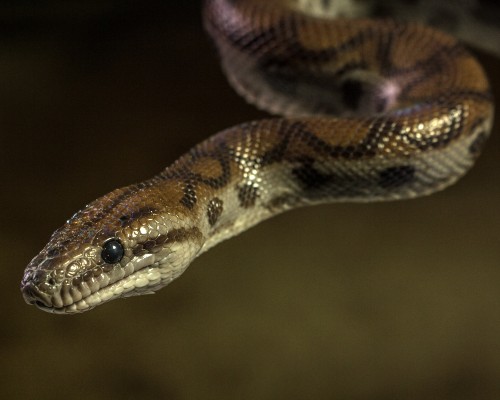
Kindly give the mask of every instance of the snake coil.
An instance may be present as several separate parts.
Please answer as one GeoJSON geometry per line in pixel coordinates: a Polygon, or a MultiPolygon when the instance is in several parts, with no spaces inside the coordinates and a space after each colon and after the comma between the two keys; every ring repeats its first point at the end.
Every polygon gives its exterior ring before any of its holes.
{"type": "Polygon", "coordinates": [[[78,212],[53,234],[48,244],[27,266],[21,285],[24,300],[46,311],[58,313],[82,312],[112,299],[156,291],[180,275],[194,258],[218,243],[247,229],[265,219],[295,207],[331,202],[348,201],[364,202],[413,198],[435,192],[453,183],[471,167],[489,133],[492,124],[493,106],[489,84],[479,63],[451,36],[415,23],[404,24],[390,20],[336,20],[314,17],[301,10],[297,1],[207,0],[204,7],[204,23],[217,48],[230,83],[245,99],[259,107],[284,116],[243,123],[220,132],[197,145],[155,177],[140,183],[118,189],[94,201],[78,212]]]}

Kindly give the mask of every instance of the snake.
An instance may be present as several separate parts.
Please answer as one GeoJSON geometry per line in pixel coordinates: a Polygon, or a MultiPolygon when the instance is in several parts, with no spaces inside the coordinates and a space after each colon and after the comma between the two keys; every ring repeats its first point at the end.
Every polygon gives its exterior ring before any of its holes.
{"type": "Polygon", "coordinates": [[[26,302],[51,313],[70,314],[83,312],[114,299],[156,292],[181,275],[195,258],[217,244],[246,230],[266,219],[288,210],[321,203],[387,201],[416,198],[441,190],[457,181],[474,164],[491,130],[494,106],[491,89],[482,66],[466,48],[450,35],[415,22],[365,18],[355,19],[322,17],[309,12],[301,0],[205,0],[202,9],[204,27],[212,39],[223,70],[233,88],[248,102],[270,113],[269,117],[226,128],[196,145],[157,175],[142,182],[119,188],[89,203],[52,234],[48,243],[27,265],[21,283],[21,292],[26,302]]]}

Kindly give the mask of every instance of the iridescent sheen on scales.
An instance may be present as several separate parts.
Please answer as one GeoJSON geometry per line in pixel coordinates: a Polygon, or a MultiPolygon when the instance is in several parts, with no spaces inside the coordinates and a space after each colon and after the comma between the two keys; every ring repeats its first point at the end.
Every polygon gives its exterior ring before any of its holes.
{"type": "Polygon", "coordinates": [[[96,200],[77,213],[55,232],[46,246],[26,268],[21,287],[25,300],[46,311],[58,313],[80,313],[112,299],[154,292],[178,277],[197,256],[223,240],[235,235],[272,216],[295,207],[342,201],[364,202],[413,198],[435,192],[453,183],[471,167],[491,129],[493,106],[489,84],[479,63],[451,36],[417,24],[404,24],[389,20],[336,20],[314,17],[291,0],[206,0],[203,11],[205,28],[213,39],[228,79],[239,94],[258,107],[283,116],[243,123],[215,134],[196,146],[155,177],[141,183],[118,189],[96,200]]]}

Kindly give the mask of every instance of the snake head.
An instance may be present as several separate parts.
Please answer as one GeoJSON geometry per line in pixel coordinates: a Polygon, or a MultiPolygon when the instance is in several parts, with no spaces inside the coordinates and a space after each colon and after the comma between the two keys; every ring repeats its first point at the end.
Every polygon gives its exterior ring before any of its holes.
{"type": "Polygon", "coordinates": [[[184,225],[186,220],[180,207],[157,206],[154,199],[158,199],[158,182],[155,188],[147,182],[118,189],[96,200],[74,215],[60,228],[54,232],[48,244],[27,266],[21,284],[21,289],[26,302],[51,313],[76,313],[88,310],[112,299],[153,292],[168,284],[182,273],[203,246],[203,238],[199,228],[184,225]]]}

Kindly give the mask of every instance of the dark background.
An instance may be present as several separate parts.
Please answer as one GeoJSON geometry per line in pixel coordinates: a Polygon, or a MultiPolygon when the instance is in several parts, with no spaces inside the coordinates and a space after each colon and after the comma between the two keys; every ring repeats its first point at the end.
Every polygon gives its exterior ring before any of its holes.
{"type": "MultiPolygon", "coordinates": [[[[0,241],[2,282],[0,296],[0,398],[5,399],[305,399],[498,399],[500,395],[500,174],[500,157],[498,124],[477,166],[455,186],[431,197],[403,202],[358,205],[340,204],[298,210],[274,218],[217,247],[195,261],[180,279],[154,295],[115,301],[84,314],[68,317],[47,314],[25,304],[18,287],[26,264],[44,246],[52,231],[86,203],[112,189],[151,177],[199,141],[226,127],[265,115],[246,104],[226,84],[213,49],[201,28],[199,2],[62,1],[42,3],[20,1],[0,4],[0,141],[1,189],[0,241]]],[[[479,53],[499,98],[498,59],[479,53]]]]}

